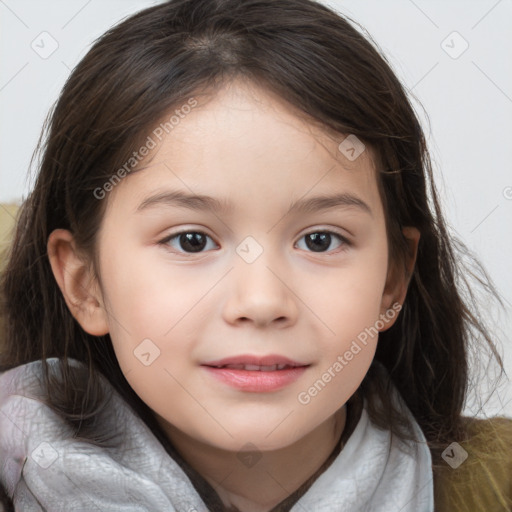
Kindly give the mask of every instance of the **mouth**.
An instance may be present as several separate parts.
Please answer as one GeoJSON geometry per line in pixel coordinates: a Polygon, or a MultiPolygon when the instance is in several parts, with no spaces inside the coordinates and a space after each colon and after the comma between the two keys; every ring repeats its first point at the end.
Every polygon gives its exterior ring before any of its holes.
{"type": "Polygon", "coordinates": [[[214,365],[216,366],[206,365],[215,368],[224,368],[238,370],[253,371],[257,371],[270,372],[274,371],[287,369],[301,367],[299,366],[284,364],[267,365],[263,366],[251,364],[229,364],[225,365],[214,365]]]}
{"type": "Polygon", "coordinates": [[[208,362],[202,365],[208,373],[231,387],[248,392],[265,392],[276,391],[292,383],[300,377],[310,365],[301,363],[282,356],[271,355],[262,357],[246,355],[208,362]]]}
{"type": "Polygon", "coordinates": [[[206,366],[221,368],[222,367],[230,367],[234,369],[244,369],[250,371],[270,371],[281,370],[290,367],[295,367],[308,366],[309,364],[296,361],[284,356],[276,354],[263,355],[263,356],[247,354],[243,354],[204,363],[202,364],[206,366]]]}

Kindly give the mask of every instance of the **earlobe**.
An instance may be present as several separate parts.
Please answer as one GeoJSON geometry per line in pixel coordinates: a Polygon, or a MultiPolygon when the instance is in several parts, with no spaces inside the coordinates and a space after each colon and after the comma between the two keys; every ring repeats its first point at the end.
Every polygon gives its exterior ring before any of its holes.
{"type": "MultiPolygon", "coordinates": [[[[388,311],[399,312],[403,306],[416,261],[420,236],[419,230],[414,227],[405,227],[401,230],[408,244],[408,249],[404,263],[404,267],[398,269],[396,265],[392,265],[389,270],[381,304],[381,315],[384,314],[388,319],[388,311]]],[[[392,314],[390,319],[386,324],[384,328],[378,330],[382,332],[390,328],[396,321],[398,314],[392,314]]]]}
{"type": "Polygon", "coordinates": [[[47,249],[48,255],[53,274],[62,293],[66,303],[71,313],[85,331],[94,336],[102,336],[109,332],[107,315],[103,303],[103,299],[96,278],[92,275],[88,264],[77,252],[73,236],[68,230],[56,229],[48,236],[47,249]]]}

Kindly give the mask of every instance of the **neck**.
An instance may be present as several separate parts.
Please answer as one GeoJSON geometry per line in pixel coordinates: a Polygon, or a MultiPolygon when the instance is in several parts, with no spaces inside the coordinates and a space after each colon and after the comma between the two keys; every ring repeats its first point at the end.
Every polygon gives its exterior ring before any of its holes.
{"type": "Polygon", "coordinates": [[[277,450],[261,452],[247,452],[242,456],[236,453],[219,449],[191,438],[168,423],[159,422],[168,438],[186,463],[203,477],[214,490],[225,507],[236,507],[235,510],[246,512],[267,512],[294,492],[320,470],[340,441],[346,422],[346,405],[310,433],[291,445],[277,450]],[[253,464],[251,457],[258,457],[257,463],[253,464]]]}

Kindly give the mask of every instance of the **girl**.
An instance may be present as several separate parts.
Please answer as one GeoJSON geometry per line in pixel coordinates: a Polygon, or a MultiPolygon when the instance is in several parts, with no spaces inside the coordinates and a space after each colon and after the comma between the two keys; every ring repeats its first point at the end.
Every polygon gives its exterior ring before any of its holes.
{"type": "MultiPolygon", "coordinates": [[[[0,382],[0,477],[7,507],[25,511],[59,510],[222,511],[376,511],[511,510],[512,422],[506,418],[479,420],[462,417],[468,385],[468,359],[471,339],[486,343],[502,365],[490,336],[467,300],[455,243],[448,234],[438,202],[424,136],[402,86],[375,47],[341,16],[313,0],[173,0],[137,13],[104,34],[70,75],[39,144],[44,152],[34,189],[22,206],[2,282],[6,323],[0,382]]],[[[484,271],[476,278],[499,299],[484,271]]]]}

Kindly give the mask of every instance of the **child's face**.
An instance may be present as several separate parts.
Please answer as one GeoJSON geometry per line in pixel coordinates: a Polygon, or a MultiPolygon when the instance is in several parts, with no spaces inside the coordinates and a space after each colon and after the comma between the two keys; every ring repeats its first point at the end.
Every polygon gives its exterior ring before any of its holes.
{"type": "Polygon", "coordinates": [[[234,452],[249,441],[263,451],[290,445],[332,417],[360,385],[374,356],[378,337],[365,336],[394,301],[389,283],[385,221],[374,169],[368,149],[352,162],[337,149],[344,136],[334,139],[292,114],[278,99],[259,89],[236,82],[207,104],[194,107],[158,146],[149,167],[125,178],[108,197],[109,204],[99,235],[100,270],[109,331],[119,363],[132,388],[152,408],[163,425],[170,425],[198,440],[234,452]],[[246,354],[258,356],[279,355],[307,366],[295,379],[279,388],[240,388],[217,377],[222,372],[206,368],[205,363],[246,354]],[[225,211],[200,208],[201,202],[154,204],[137,210],[148,197],[170,191],[209,196],[229,207],[225,211]],[[356,196],[369,207],[347,204],[324,209],[290,210],[292,203],[341,194],[356,196]],[[204,233],[203,237],[176,237],[166,243],[159,242],[180,231],[204,233]],[[338,233],[349,241],[349,246],[336,237],[304,236],[327,231],[338,233]]]}

